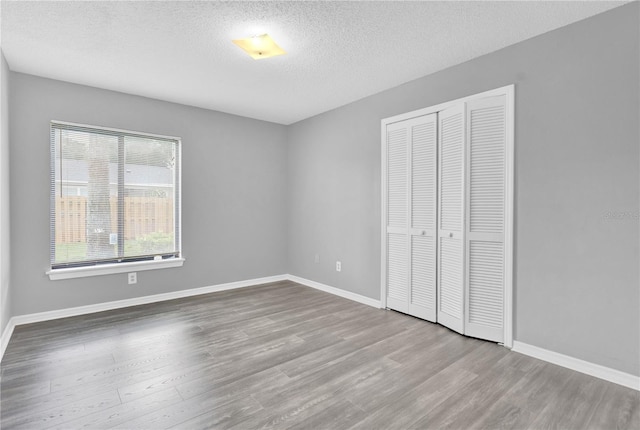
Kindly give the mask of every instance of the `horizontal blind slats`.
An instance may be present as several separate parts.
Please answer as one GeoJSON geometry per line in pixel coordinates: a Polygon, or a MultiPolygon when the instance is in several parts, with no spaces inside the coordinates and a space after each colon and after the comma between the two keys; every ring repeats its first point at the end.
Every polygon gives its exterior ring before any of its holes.
{"type": "Polygon", "coordinates": [[[179,194],[178,179],[180,174],[179,139],[111,129],[64,123],[51,122],[51,203],[50,220],[51,232],[50,251],[52,268],[68,267],[172,257],[180,255],[178,236],[179,232],[179,194]],[[134,213],[127,205],[134,199],[142,199],[140,211],[134,213]],[[132,231],[127,226],[135,227],[132,231]]]}

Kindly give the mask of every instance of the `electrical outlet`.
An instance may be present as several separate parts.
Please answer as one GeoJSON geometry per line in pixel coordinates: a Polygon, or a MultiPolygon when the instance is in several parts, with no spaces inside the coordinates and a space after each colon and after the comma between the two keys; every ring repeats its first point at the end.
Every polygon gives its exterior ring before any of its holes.
{"type": "Polygon", "coordinates": [[[320,257],[318,253],[316,253],[314,259],[314,261],[317,265],[320,261],[320,257]]]}
{"type": "Polygon", "coordinates": [[[136,284],[137,282],[137,272],[130,272],[132,273],[128,273],[128,284],[136,284]]]}
{"type": "Polygon", "coordinates": [[[336,270],[337,272],[341,272],[341,261],[336,261],[336,270]]]}

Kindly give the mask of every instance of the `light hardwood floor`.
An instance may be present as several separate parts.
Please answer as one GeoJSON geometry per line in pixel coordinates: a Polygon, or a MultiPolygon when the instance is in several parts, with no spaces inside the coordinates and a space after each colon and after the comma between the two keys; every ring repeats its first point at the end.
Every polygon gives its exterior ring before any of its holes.
{"type": "Polygon", "coordinates": [[[287,281],[271,284],[16,327],[2,362],[1,389],[1,429],[59,428],[194,429],[206,428],[409,429],[466,429],[477,428],[640,429],[639,392],[512,352],[495,344],[457,335],[446,328],[394,312],[379,310],[287,281]]]}

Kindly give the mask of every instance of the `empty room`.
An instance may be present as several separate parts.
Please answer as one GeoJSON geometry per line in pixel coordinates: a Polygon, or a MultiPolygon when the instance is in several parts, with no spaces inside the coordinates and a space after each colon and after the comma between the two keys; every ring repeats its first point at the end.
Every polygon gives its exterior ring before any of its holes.
{"type": "Polygon", "coordinates": [[[0,428],[5,429],[444,429],[640,429],[640,1],[12,1],[0,1],[0,428]]]}

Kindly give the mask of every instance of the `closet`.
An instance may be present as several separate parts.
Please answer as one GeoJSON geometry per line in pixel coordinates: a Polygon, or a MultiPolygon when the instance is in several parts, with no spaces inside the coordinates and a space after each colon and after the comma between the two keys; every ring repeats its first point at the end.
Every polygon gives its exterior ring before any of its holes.
{"type": "Polygon", "coordinates": [[[382,120],[382,202],[382,302],[385,307],[441,324],[462,334],[511,345],[512,339],[511,327],[513,175],[513,85],[382,120]]]}

